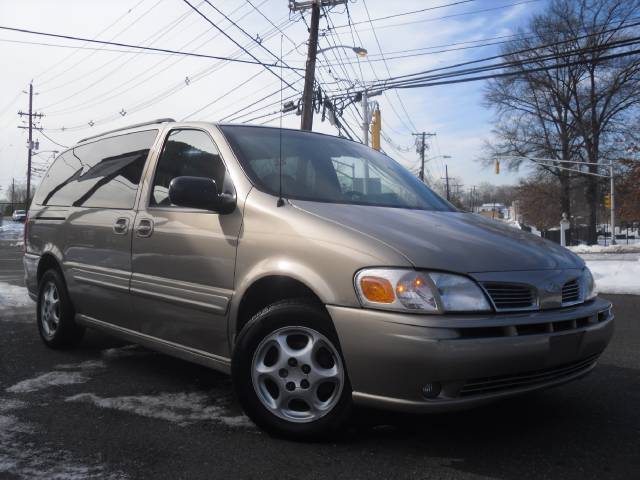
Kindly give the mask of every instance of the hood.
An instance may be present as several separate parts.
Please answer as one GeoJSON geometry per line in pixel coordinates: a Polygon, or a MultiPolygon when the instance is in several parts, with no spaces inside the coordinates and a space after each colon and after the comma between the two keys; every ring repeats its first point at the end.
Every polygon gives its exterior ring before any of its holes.
{"type": "Polygon", "coordinates": [[[358,231],[385,243],[405,256],[415,267],[464,273],[536,270],[552,270],[583,267],[584,263],[577,255],[554,243],[494,220],[488,219],[476,214],[457,212],[440,212],[369,206],[337,204],[292,200],[293,204],[303,210],[358,231]]]}

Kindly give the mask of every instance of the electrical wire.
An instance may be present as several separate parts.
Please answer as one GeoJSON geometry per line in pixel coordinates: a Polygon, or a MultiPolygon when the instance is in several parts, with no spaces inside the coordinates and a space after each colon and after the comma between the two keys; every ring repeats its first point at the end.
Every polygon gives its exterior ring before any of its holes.
{"type": "MultiPolygon", "coordinates": [[[[168,49],[152,47],[147,47],[124,43],[96,40],[75,36],[38,31],[4,26],[0,26],[0,30],[5,30],[23,33],[60,38],[71,40],[82,41],[100,44],[123,47],[130,48],[135,48],[143,50],[161,52],[200,58],[204,58],[218,60],[223,60],[231,62],[254,65],[259,65],[265,67],[275,67],[275,64],[269,64],[257,59],[251,60],[241,59],[212,55],[203,54],[195,52],[186,52],[168,49]]],[[[305,69],[294,67],[289,67],[290,70],[303,70],[305,69]]]]}
{"type": "MultiPolygon", "coordinates": [[[[164,89],[147,100],[128,108],[129,113],[141,110],[166,99],[180,90],[187,87],[184,82],[181,82],[168,89],[164,89]]],[[[190,77],[192,84],[229,64],[222,60],[190,77]]],[[[89,128],[86,124],[67,127],[59,127],[46,130],[64,131],[73,130],[75,131],[89,128]]],[[[107,123],[113,119],[120,118],[119,113],[96,121],[93,125],[107,123]]],[[[262,36],[266,39],[270,37],[273,32],[268,32],[262,36]]],[[[143,79],[129,89],[134,88],[138,85],[147,81],[143,79]]],[[[236,51],[241,53],[241,50],[236,51]]],[[[114,95],[114,97],[119,95],[114,95]]],[[[107,99],[102,99],[106,101],[107,99]]]]}
{"type": "MultiPolygon", "coordinates": [[[[388,19],[395,18],[402,16],[410,15],[443,8],[474,2],[476,0],[462,0],[456,2],[429,7],[390,15],[373,19],[370,21],[375,22],[388,19]]],[[[352,23],[352,25],[362,24],[365,23],[369,23],[368,19],[367,21],[364,21],[352,23]]],[[[343,28],[350,25],[348,24],[346,25],[342,25],[334,28],[343,28]]]]}
{"type": "MultiPolygon", "coordinates": [[[[57,68],[65,63],[68,59],[73,57],[77,53],[81,52],[86,47],[80,47],[77,51],[71,53],[60,60],[56,61],[53,65],[53,67],[49,67],[34,76],[39,85],[45,85],[51,81],[54,77],[65,73],[74,67],[74,65],[65,69],[60,73],[55,73],[57,68]],[[49,74],[43,78],[40,77],[47,72],[49,74]],[[48,75],[52,78],[47,79],[48,75]]],[[[94,38],[95,39],[110,29],[122,20],[139,6],[147,0],[139,0],[136,4],[119,17],[113,22],[99,32],[94,38]]]]}
{"type": "MultiPolygon", "coordinates": [[[[489,12],[507,8],[519,5],[539,2],[540,0],[523,0],[525,1],[516,2],[494,7],[447,15],[400,23],[385,25],[380,25],[375,28],[383,29],[403,26],[420,23],[424,23],[443,20],[463,16],[489,12]]],[[[336,29],[345,28],[349,26],[348,24],[335,27],[336,29]]],[[[368,20],[359,22],[353,24],[369,23],[368,20]]],[[[370,28],[363,29],[363,31],[368,31],[373,30],[373,26],[370,28]]],[[[377,21],[376,19],[372,19],[372,21],[377,21]]]]}
{"type": "MultiPolygon", "coordinates": [[[[277,67],[277,64],[273,64],[269,65],[261,61],[242,45],[236,41],[229,35],[212,21],[194,5],[188,0],[182,0],[186,3],[200,15],[204,19],[209,23],[233,43],[240,48],[256,62],[253,63],[257,63],[265,68],[272,74],[284,82],[283,78],[276,72],[270,68],[273,67],[277,67]]],[[[292,85],[287,82],[284,83],[289,87],[295,89],[292,85]]],[[[292,70],[292,67],[287,67],[287,69],[292,70]]],[[[237,26],[233,21],[232,23],[237,26]]],[[[304,70],[302,69],[296,69],[299,70],[304,70]]]]}
{"type": "MultiPolygon", "coordinates": [[[[380,53],[382,57],[385,67],[389,76],[392,76],[388,65],[385,59],[380,42],[375,29],[373,25],[367,5],[365,0],[362,0],[363,6],[364,8],[372,28],[371,30],[373,34],[380,53]]],[[[405,115],[408,121],[410,126],[414,132],[418,130],[408,113],[405,105],[402,99],[397,91],[395,91],[396,96],[405,115]]]]}
{"type": "MultiPolygon", "coordinates": [[[[118,97],[122,93],[114,93],[120,91],[123,93],[129,92],[134,88],[147,82],[155,77],[167,59],[163,59],[146,69],[143,76],[133,75],[127,77],[129,78],[106,91],[82,101],[74,105],[66,107],[56,111],[48,112],[48,116],[55,116],[79,111],[89,109],[118,97]]],[[[201,33],[194,38],[182,44],[181,49],[187,47],[209,32],[207,31],[201,33]]],[[[217,33],[211,37],[207,38],[195,47],[196,50],[207,44],[221,34],[217,33]]],[[[187,58],[181,56],[168,64],[164,69],[172,67],[187,58]]],[[[115,72],[119,67],[98,80],[102,81],[115,72]]],[[[163,33],[162,28],[151,37],[148,37],[148,40],[163,33]]],[[[199,73],[188,76],[193,80],[199,76],[199,73]]],[[[202,71],[213,70],[214,66],[208,66],[202,71]]],[[[233,10],[232,14],[240,10],[242,6],[233,10]]],[[[237,51],[231,54],[232,57],[237,57],[237,51]]],[[[183,15],[185,18],[191,11],[183,15]]],[[[244,14],[240,19],[244,18],[248,14],[244,14]]],[[[83,91],[89,90],[87,86],[83,91]]]]}

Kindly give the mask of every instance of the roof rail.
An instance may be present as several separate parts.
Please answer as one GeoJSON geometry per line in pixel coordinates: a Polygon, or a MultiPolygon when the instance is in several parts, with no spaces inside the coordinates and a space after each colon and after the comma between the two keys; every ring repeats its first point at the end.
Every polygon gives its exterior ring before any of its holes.
{"type": "Polygon", "coordinates": [[[170,122],[175,122],[175,120],[171,118],[162,118],[154,120],[126,126],[108,131],[81,139],[78,143],[80,143],[112,133],[133,128],[156,124],[170,122]]]}

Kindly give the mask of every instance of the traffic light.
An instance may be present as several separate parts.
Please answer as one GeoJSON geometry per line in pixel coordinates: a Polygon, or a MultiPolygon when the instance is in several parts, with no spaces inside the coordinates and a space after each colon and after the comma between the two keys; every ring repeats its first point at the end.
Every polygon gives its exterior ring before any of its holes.
{"type": "Polygon", "coordinates": [[[606,193],[604,197],[604,206],[605,208],[610,209],[611,207],[611,197],[609,193],[606,193]]]}
{"type": "Polygon", "coordinates": [[[497,160],[495,162],[495,174],[500,174],[500,162],[501,161],[497,160]]]}

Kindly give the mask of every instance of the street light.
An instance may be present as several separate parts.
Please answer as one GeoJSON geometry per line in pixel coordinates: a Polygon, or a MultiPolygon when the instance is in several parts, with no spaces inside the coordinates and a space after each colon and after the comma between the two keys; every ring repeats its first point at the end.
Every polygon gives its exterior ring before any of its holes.
{"type": "Polygon", "coordinates": [[[340,48],[349,49],[353,51],[357,56],[362,57],[366,57],[368,53],[368,52],[365,48],[352,46],[342,45],[335,45],[325,48],[321,49],[317,51],[317,54],[323,53],[329,50],[340,48]]]}

